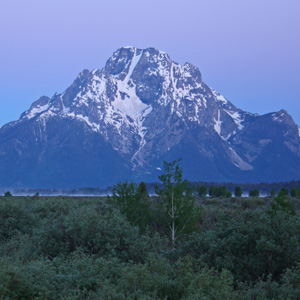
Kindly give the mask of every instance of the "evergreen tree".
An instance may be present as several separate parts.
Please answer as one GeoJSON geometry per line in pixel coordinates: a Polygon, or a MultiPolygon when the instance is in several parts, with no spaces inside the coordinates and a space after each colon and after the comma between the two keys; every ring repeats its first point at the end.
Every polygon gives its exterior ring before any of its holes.
{"type": "Polygon", "coordinates": [[[290,195],[289,194],[289,193],[287,189],[288,188],[283,187],[285,188],[282,188],[278,195],[280,197],[284,196],[283,197],[290,195]]]}
{"type": "Polygon", "coordinates": [[[6,191],[8,192],[5,192],[4,197],[12,197],[12,193],[11,195],[10,191],[6,191]]]}
{"type": "Polygon", "coordinates": [[[231,192],[227,190],[228,189],[224,186],[219,187],[211,186],[209,190],[209,195],[212,197],[231,197],[231,192]]]}
{"type": "Polygon", "coordinates": [[[242,190],[240,186],[237,186],[235,189],[235,197],[241,197],[242,195],[242,190]]]}
{"type": "Polygon", "coordinates": [[[213,186],[212,185],[209,189],[209,196],[212,197],[216,197],[217,193],[217,187],[213,186]]]}
{"type": "Polygon", "coordinates": [[[291,191],[291,196],[294,197],[300,197],[300,188],[293,188],[291,191]]]}
{"type": "Polygon", "coordinates": [[[203,186],[198,187],[197,190],[199,197],[205,197],[207,195],[208,191],[206,186],[202,185],[203,186]]]}
{"type": "Polygon", "coordinates": [[[138,192],[145,195],[149,195],[148,192],[146,184],[143,182],[142,181],[139,185],[138,190],[138,192]]]}
{"type": "Polygon", "coordinates": [[[227,191],[226,196],[226,198],[231,198],[232,197],[232,193],[229,191],[227,191]]]}
{"type": "Polygon", "coordinates": [[[259,190],[257,189],[253,189],[255,190],[250,190],[249,193],[249,197],[259,197],[260,195],[259,190]]]}

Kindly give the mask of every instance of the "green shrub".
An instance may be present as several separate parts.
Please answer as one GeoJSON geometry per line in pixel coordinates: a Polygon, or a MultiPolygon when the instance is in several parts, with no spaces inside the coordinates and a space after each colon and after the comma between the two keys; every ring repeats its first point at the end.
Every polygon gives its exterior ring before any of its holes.
{"type": "Polygon", "coordinates": [[[272,214],[276,214],[279,211],[283,211],[293,216],[296,215],[295,207],[293,205],[287,197],[282,193],[283,194],[280,194],[276,197],[273,200],[271,207],[271,212],[272,214]]]}
{"type": "Polygon", "coordinates": [[[81,248],[85,253],[94,254],[98,256],[114,256],[126,261],[130,260],[135,261],[143,261],[148,252],[152,247],[150,237],[140,235],[138,228],[132,226],[116,209],[110,213],[100,214],[95,209],[83,207],[71,211],[68,215],[59,217],[55,219],[46,219],[40,227],[35,229],[31,238],[32,250],[36,251],[46,257],[52,258],[61,255],[67,255],[81,248]]]}
{"type": "Polygon", "coordinates": [[[278,279],[285,269],[292,267],[299,259],[299,244],[300,225],[299,218],[280,211],[275,215],[271,215],[266,213],[246,211],[241,215],[230,213],[218,215],[213,229],[206,231],[201,234],[194,233],[182,246],[181,253],[192,255],[194,257],[200,258],[210,266],[220,270],[224,268],[228,270],[233,274],[236,281],[256,281],[260,279],[266,279],[270,273],[273,275],[274,279],[278,279]]]}
{"type": "Polygon", "coordinates": [[[4,239],[8,239],[20,232],[23,233],[31,233],[33,227],[36,223],[36,216],[30,212],[29,208],[23,203],[21,204],[18,200],[12,199],[8,201],[0,201],[0,241],[4,239]]]}
{"type": "Polygon", "coordinates": [[[130,223],[135,226],[136,224],[143,233],[146,229],[148,227],[151,220],[151,213],[150,208],[151,204],[147,190],[146,186],[143,182],[138,186],[132,182],[130,183],[126,182],[124,183],[118,183],[113,189],[113,194],[112,198],[109,198],[109,203],[113,206],[120,210],[121,214],[125,216],[130,223]]]}

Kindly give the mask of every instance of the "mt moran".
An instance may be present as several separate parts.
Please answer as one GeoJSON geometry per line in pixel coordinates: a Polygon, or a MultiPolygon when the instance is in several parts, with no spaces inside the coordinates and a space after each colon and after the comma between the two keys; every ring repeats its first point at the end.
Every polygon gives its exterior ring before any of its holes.
{"type": "Polygon", "coordinates": [[[126,180],[141,181],[156,181],[165,160],[170,161],[182,158],[181,164],[185,178],[194,181],[243,182],[251,183],[258,182],[286,181],[300,178],[300,129],[285,110],[263,115],[252,114],[239,109],[217,92],[204,83],[198,68],[187,62],[184,66],[172,61],[167,53],[151,48],[142,50],[134,47],[125,47],[117,50],[107,62],[103,69],[85,70],[80,73],[71,86],[61,94],[56,94],[51,98],[43,96],[31,105],[30,109],[24,112],[18,120],[4,125],[0,130],[0,183],[1,187],[64,188],[73,188],[98,186],[102,187],[126,180]]]}

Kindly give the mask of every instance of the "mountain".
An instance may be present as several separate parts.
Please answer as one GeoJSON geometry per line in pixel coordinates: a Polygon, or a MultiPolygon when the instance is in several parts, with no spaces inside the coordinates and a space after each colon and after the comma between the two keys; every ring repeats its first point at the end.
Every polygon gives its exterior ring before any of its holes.
{"type": "Polygon", "coordinates": [[[199,69],[188,62],[184,65],[173,62],[166,53],[153,48],[143,49],[125,47],[117,50],[107,62],[104,68],[91,71],[83,70],[70,87],[61,94],[56,94],[51,98],[43,96],[31,105],[30,109],[24,112],[18,120],[7,124],[0,129],[0,185],[5,187],[76,188],[87,186],[105,186],[126,180],[143,181],[155,181],[160,173],[164,160],[169,161],[181,158],[185,177],[193,181],[260,182],[285,181],[300,178],[300,129],[285,110],[263,115],[252,114],[239,109],[217,92],[204,83],[199,69]]]}

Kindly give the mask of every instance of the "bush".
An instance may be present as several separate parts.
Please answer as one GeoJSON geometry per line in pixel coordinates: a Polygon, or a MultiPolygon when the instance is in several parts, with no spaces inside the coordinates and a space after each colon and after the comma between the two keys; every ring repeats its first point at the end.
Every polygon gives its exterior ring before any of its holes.
{"type": "Polygon", "coordinates": [[[274,279],[278,279],[285,269],[292,267],[299,259],[299,245],[300,223],[298,218],[281,211],[274,215],[266,213],[246,211],[244,214],[220,213],[216,216],[217,220],[214,225],[214,228],[200,234],[194,233],[185,244],[182,245],[181,253],[189,254],[196,258],[200,258],[210,266],[222,270],[223,268],[229,270],[233,274],[236,281],[256,281],[260,279],[266,279],[270,273],[273,275],[274,279]]]}
{"type": "Polygon", "coordinates": [[[24,205],[20,205],[19,201],[15,200],[14,198],[9,201],[0,201],[0,241],[8,239],[19,233],[31,233],[34,224],[36,224],[37,219],[29,210],[29,208],[24,205]]]}
{"type": "Polygon", "coordinates": [[[286,299],[299,299],[300,291],[300,267],[299,262],[294,268],[288,269],[283,273],[278,282],[274,281],[271,275],[268,277],[266,281],[259,281],[253,285],[238,284],[238,299],[252,300],[253,299],[273,299],[277,300],[286,299]]]}
{"type": "MultiPolygon", "coordinates": [[[[131,224],[125,216],[116,208],[110,206],[101,198],[77,199],[67,198],[32,198],[34,197],[3,199],[0,204],[0,299],[175,299],[298,299],[300,292],[300,218],[289,209],[291,198],[278,196],[268,205],[270,199],[264,200],[260,198],[245,201],[245,198],[226,201],[215,198],[206,200],[198,222],[197,232],[186,232],[177,239],[175,249],[170,249],[169,239],[160,237],[161,228],[152,227],[152,232],[146,231],[142,234],[139,228],[131,224]]],[[[162,220],[159,211],[155,211],[155,220],[162,220]]]]}
{"type": "Polygon", "coordinates": [[[176,300],[183,299],[233,299],[234,295],[232,284],[232,275],[227,271],[220,272],[202,265],[196,260],[186,257],[182,258],[173,265],[166,258],[152,256],[143,264],[124,263],[115,258],[100,258],[89,256],[78,250],[65,259],[59,257],[53,260],[43,259],[35,260],[27,263],[17,260],[5,260],[1,259],[0,280],[1,299],[70,299],[114,299],[118,300],[127,299],[131,300],[138,299],[172,299],[176,300]]]}
{"type": "Polygon", "coordinates": [[[109,199],[109,203],[119,209],[122,215],[124,215],[133,226],[137,225],[143,233],[146,229],[148,227],[151,220],[151,215],[150,208],[151,204],[147,190],[146,186],[143,182],[138,186],[132,182],[130,183],[127,182],[123,183],[118,183],[113,189],[113,196],[109,199]]]}
{"type": "Polygon", "coordinates": [[[124,261],[130,260],[135,262],[142,261],[151,249],[152,242],[149,237],[145,236],[141,236],[137,227],[133,227],[117,210],[107,213],[101,214],[94,209],[83,207],[71,211],[68,215],[59,217],[55,219],[46,219],[40,227],[35,229],[31,241],[32,250],[46,257],[53,258],[62,255],[68,255],[80,248],[86,253],[101,256],[112,256],[117,257],[124,261]]]}
{"type": "Polygon", "coordinates": [[[293,216],[297,215],[296,214],[295,208],[288,198],[282,194],[278,193],[280,194],[276,197],[275,197],[271,206],[271,212],[272,214],[276,214],[279,211],[283,211],[293,216]]]}

